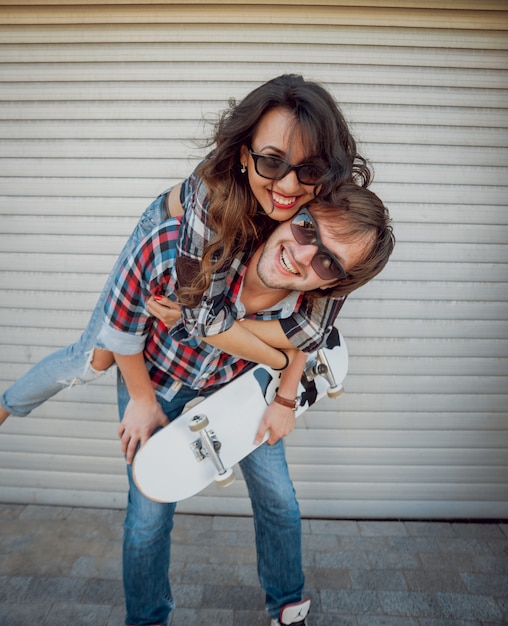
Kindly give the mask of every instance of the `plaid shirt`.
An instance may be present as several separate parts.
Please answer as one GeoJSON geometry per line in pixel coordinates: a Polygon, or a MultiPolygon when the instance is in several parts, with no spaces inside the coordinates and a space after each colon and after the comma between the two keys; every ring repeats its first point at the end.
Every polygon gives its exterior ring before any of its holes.
{"type": "MultiPolygon", "coordinates": [[[[209,388],[227,383],[234,377],[253,365],[249,362],[227,354],[194,337],[190,337],[180,326],[169,331],[163,323],[149,315],[144,305],[150,295],[165,295],[173,299],[176,281],[175,262],[177,251],[176,244],[181,218],[169,219],[140,243],[133,256],[122,265],[105,305],[106,321],[100,332],[100,338],[107,348],[120,354],[136,354],[142,351],[155,389],[164,397],[175,380],[195,389],[209,388]]],[[[225,279],[225,296],[230,303],[233,315],[238,318],[244,317],[244,310],[239,295],[248,258],[235,258],[225,279]]],[[[254,319],[277,319],[289,316],[302,302],[302,293],[294,292],[273,308],[250,317],[254,319]]]]}
{"type": "MultiPolygon", "coordinates": [[[[290,317],[281,320],[281,326],[287,337],[295,347],[307,352],[315,350],[321,346],[344,302],[346,297],[335,298],[325,297],[316,300],[304,296],[302,304],[290,317]]],[[[212,240],[215,234],[208,224],[208,204],[207,189],[195,171],[182,185],[180,199],[185,212],[178,242],[178,253],[180,257],[186,257],[200,261],[206,242],[212,240]]],[[[210,336],[223,332],[231,327],[236,316],[224,296],[227,271],[212,273],[210,284],[203,296],[199,306],[193,309],[184,308],[182,312],[183,321],[182,325],[191,336],[210,336]]]]}

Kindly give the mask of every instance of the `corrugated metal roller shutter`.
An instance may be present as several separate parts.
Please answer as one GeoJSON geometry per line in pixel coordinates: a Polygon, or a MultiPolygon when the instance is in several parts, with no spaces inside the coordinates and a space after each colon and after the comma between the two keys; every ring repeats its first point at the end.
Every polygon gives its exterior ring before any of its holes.
{"type": "MultiPolygon", "coordinates": [[[[336,403],[327,400],[303,419],[288,440],[288,455],[304,515],[343,517],[504,517],[508,516],[507,455],[507,150],[507,15],[505,2],[396,2],[386,9],[381,2],[320,2],[318,7],[290,1],[276,7],[263,3],[93,3],[61,2],[49,7],[40,2],[0,2],[0,179],[0,374],[2,390],[48,352],[75,339],[86,322],[110,266],[145,205],[167,185],[187,175],[201,153],[192,140],[205,132],[201,119],[224,108],[230,96],[241,97],[259,83],[283,72],[297,72],[326,83],[341,104],[364,153],[376,164],[375,189],[391,208],[399,243],[389,267],[380,278],[350,298],[343,311],[341,327],[352,353],[346,395],[336,403]]],[[[117,440],[114,378],[66,391],[25,419],[11,418],[0,431],[0,500],[105,506],[124,505],[126,483],[117,440]]],[[[213,488],[182,505],[185,511],[249,513],[249,505],[241,481],[223,493],[213,488]]]]}

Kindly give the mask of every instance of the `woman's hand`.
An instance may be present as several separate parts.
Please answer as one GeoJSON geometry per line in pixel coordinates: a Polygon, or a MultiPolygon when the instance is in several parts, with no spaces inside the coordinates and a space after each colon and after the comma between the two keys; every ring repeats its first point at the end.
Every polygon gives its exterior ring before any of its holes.
{"type": "Polygon", "coordinates": [[[151,296],[146,303],[146,307],[150,314],[164,323],[166,327],[170,328],[181,319],[181,305],[164,296],[151,296]]]}

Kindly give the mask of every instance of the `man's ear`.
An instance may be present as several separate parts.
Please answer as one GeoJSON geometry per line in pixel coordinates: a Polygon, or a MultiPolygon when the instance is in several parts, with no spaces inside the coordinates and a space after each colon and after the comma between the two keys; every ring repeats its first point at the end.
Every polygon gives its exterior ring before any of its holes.
{"type": "Polygon", "coordinates": [[[340,280],[339,280],[332,282],[328,283],[325,285],[320,286],[319,289],[325,291],[333,288],[339,285],[340,284],[340,280]]]}

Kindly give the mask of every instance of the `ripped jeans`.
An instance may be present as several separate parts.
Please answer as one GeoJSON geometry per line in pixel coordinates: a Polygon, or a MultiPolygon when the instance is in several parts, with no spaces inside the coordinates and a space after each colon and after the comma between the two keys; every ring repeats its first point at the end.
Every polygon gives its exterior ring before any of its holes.
{"type": "Polygon", "coordinates": [[[92,381],[105,373],[105,371],[95,371],[91,365],[95,348],[104,348],[96,342],[104,317],[104,305],[119,266],[132,252],[140,240],[167,218],[166,199],[170,188],[154,200],[144,212],[120,254],[109,276],[97,302],[87,326],[78,341],[52,353],[36,364],[8,388],[1,397],[1,405],[13,416],[25,416],[63,389],[78,384],[84,384],[92,381]]]}

